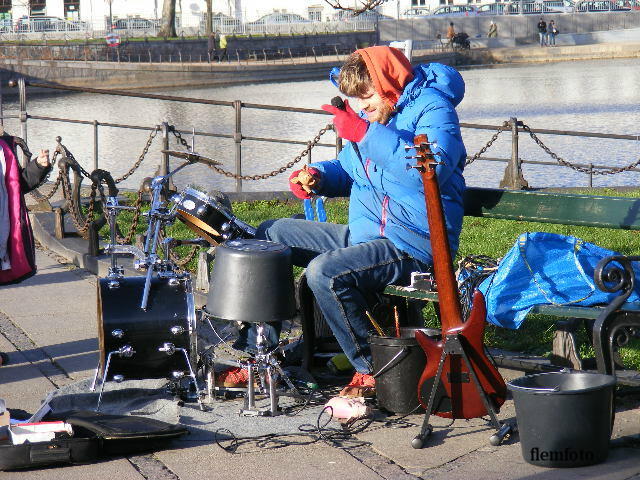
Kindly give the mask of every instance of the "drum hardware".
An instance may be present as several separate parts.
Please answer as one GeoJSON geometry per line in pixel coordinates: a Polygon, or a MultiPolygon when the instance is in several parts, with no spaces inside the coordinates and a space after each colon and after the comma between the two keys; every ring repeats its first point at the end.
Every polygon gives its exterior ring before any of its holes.
{"type": "Polygon", "coordinates": [[[204,238],[211,245],[215,245],[231,239],[240,238],[255,238],[256,229],[250,225],[242,221],[232,214],[229,208],[211,196],[192,187],[187,187],[178,195],[171,197],[178,218],[199,236],[204,238]]]}
{"type": "Polygon", "coordinates": [[[123,330],[119,329],[116,329],[111,332],[111,334],[112,336],[119,339],[123,338],[124,334],[123,330]]]}
{"type": "MultiPolygon", "coordinates": [[[[101,385],[96,408],[96,411],[99,411],[105,384],[112,356],[114,354],[123,358],[130,358],[137,352],[129,345],[124,345],[117,350],[109,352],[106,360],[105,371],[102,377],[101,385]]],[[[100,369],[100,365],[96,369],[93,381],[90,390],[94,392],[100,369]]],[[[113,380],[120,384],[124,379],[124,375],[114,375],[113,380]]]]}
{"type": "Polygon", "coordinates": [[[220,165],[223,163],[218,161],[192,151],[193,152],[186,151],[162,150],[162,153],[164,153],[174,157],[179,158],[186,160],[190,163],[202,163],[211,166],[215,166],[220,165]]]}

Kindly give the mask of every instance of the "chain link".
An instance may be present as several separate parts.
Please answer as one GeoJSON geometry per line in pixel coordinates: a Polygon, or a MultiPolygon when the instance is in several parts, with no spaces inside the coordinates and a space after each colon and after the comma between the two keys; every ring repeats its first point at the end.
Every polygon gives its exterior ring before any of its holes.
{"type": "Polygon", "coordinates": [[[568,167],[576,171],[583,173],[595,175],[611,175],[630,170],[640,165],[640,159],[624,167],[614,168],[608,168],[594,169],[590,167],[584,167],[570,163],[549,149],[531,129],[529,126],[523,123],[522,126],[523,130],[529,133],[534,142],[539,146],[549,155],[561,165],[568,167]]]}
{"type": "MultiPolygon", "coordinates": [[[[333,124],[328,124],[327,126],[319,130],[318,134],[311,140],[303,151],[291,161],[279,168],[268,173],[253,175],[238,175],[216,166],[206,165],[211,169],[224,176],[235,179],[248,180],[263,180],[283,173],[292,167],[310,153],[311,149],[316,146],[322,136],[328,131],[333,129],[333,124]]],[[[191,151],[191,148],[189,144],[175,128],[171,127],[170,129],[173,133],[179,143],[189,151],[191,151]]]]}
{"type": "Polygon", "coordinates": [[[117,243],[122,244],[130,244],[137,229],[140,217],[143,195],[143,189],[141,188],[137,194],[136,202],[134,204],[135,209],[133,218],[131,224],[130,230],[126,237],[120,236],[116,231],[116,239],[117,243]]]}
{"type": "Polygon", "coordinates": [[[478,152],[466,161],[465,165],[468,165],[479,158],[483,154],[488,150],[497,139],[500,134],[507,129],[510,125],[510,121],[504,121],[502,125],[498,129],[485,146],[481,148],[478,152]]]}
{"type": "Polygon", "coordinates": [[[116,184],[121,182],[125,180],[134,173],[141,164],[145,158],[153,141],[157,135],[160,129],[157,125],[151,132],[144,148],[141,154],[138,159],[133,165],[131,169],[119,178],[114,180],[116,184]]]}

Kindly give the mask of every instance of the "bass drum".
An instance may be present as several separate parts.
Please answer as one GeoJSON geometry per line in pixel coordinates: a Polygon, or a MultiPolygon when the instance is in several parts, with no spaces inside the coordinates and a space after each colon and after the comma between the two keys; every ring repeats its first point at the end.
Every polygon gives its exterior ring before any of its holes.
{"type": "Polygon", "coordinates": [[[120,287],[110,288],[111,279],[100,279],[97,292],[98,312],[97,318],[100,354],[98,370],[104,380],[113,380],[114,375],[120,375],[125,379],[176,378],[176,374],[189,375],[188,357],[194,372],[196,368],[197,354],[197,340],[195,306],[190,279],[182,280],[172,286],[167,279],[152,278],[147,311],[140,308],[146,277],[126,277],[118,280],[120,287]],[[130,356],[112,354],[106,378],[104,377],[106,363],[109,353],[131,349],[134,353],[130,356]],[[171,346],[175,347],[175,351],[171,354],[171,346]],[[187,358],[182,350],[178,349],[185,349],[187,358]]]}

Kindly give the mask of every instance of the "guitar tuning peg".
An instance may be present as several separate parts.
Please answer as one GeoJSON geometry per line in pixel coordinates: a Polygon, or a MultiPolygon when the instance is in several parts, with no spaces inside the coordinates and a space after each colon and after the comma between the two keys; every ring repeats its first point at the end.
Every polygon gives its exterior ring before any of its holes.
{"type": "Polygon", "coordinates": [[[414,148],[414,146],[409,145],[405,145],[404,147],[405,151],[408,151],[414,148]]]}

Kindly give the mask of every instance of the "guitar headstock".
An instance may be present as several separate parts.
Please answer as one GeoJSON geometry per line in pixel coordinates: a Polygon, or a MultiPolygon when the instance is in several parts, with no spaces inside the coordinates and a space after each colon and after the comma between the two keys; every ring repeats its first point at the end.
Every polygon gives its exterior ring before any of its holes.
{"type": "MultiPolygon", "coordinates": [[[[433,171],[436,165],[440,163],[435,157],[440,154],[434,154],[431,149],[431,145],[436,144],[433,142],[429,142],[428,138],[426,134],[420,134],[414,137],[414,143],[413,147],[416,151],[416,156],[407,158],[416,158],[418,164],[416,168],[422,169],[427,172],[433,171]]],[[[413,148],[408,146],[406,148],[408,149],[413,148]]]]}

